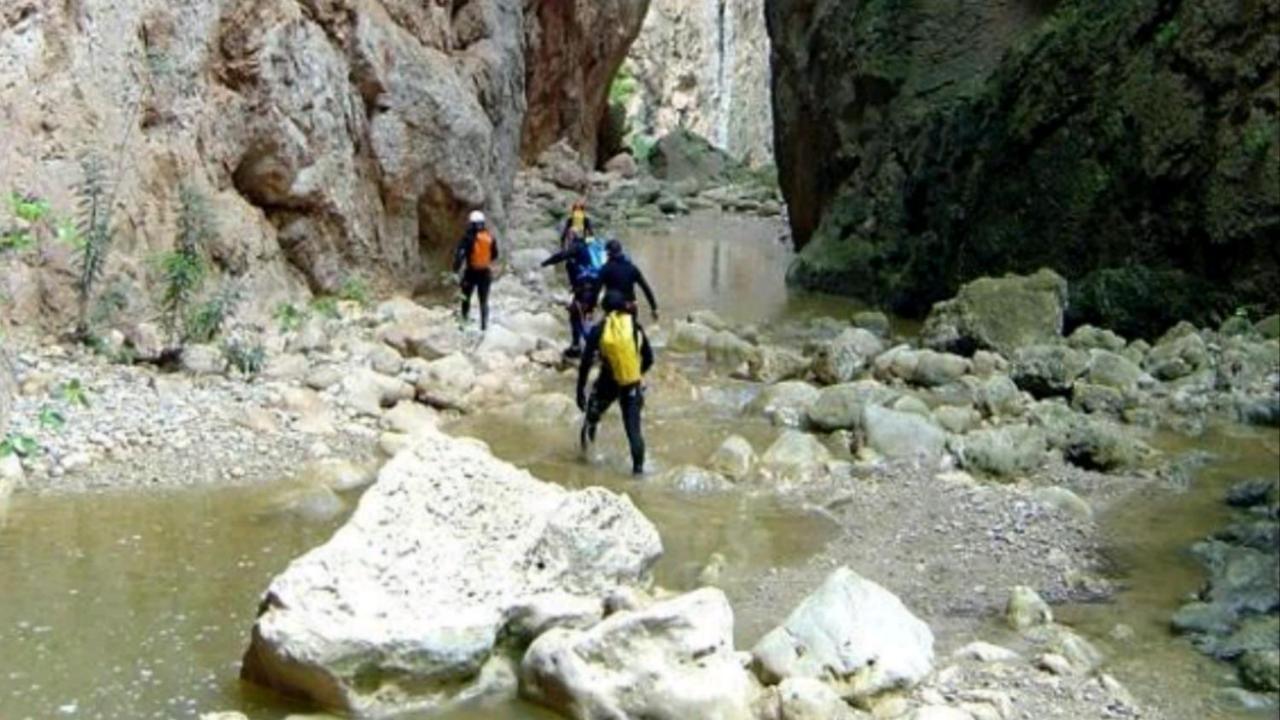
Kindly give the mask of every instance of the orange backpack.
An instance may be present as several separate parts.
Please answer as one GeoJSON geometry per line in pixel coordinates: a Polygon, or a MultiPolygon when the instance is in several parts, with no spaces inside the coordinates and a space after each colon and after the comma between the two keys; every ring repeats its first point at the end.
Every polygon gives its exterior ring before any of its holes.
{"type": "Polygon", "coordinates": [[[493,239],[488,230],[479,230],[476,235],[471,246],[468,262],[470,268],[474,270],[484,270],[489,269],[492,262],[493,248],[493,239]]]}

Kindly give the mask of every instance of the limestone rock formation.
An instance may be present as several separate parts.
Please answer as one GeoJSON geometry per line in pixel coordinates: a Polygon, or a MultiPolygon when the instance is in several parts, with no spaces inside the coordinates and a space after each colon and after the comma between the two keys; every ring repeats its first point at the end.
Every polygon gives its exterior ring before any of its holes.
{"type": "Polygon", "coordinates": [[[818,590],[801,602],[783,624],[766,635],[753,650],[759,672],[766,682],[778,682],[790,678],[811,678],[824,681],[846,699],[865,699],[888,690],[910,687],[925,677],[931,670],[933,659],[933,636],[928,626],[912,614],[897,597],[879,585],[858,575],[848,568],[840,568],[831,574],[818,590]]]}
{"type": "Polygon", "coordinates": [[[1158,333],[1178,319],[1206,320],[1244,304],[1280,305],[1280,269],[1273,243],[1280,221],[1280,137],[1275,89],[1280,12],[1274,3],[1066,0],[1062,2],[985,2],[853,3],[834,0],[766,0],[772,49],[777,162],[796,243],[803,251],[791,278],[806,286],[854,294],[914,314],[978,275],[1052,267],[1073,282],[1073,314],[1133,337],[1158,333]]]}
{"type": "Polygon", "coordinates": [[[605,114],[610,84],[642,26],[651,0],[558,0],[554,2],[530,2],[526,0],[525,38],[527,46],[527,84],[528,110],[523,126],[522,155],[526,161],[533,162],[559,139],[566,139],[588,165],[594,165],[599,128],[605,114]]]}
{"type": "Polygon", "coordinates": [[[245,679],[361,716],[438,707],[473,693],[485,681],[480,669],[502,654],[504,638],[530,632],[530,616],[553,618],[533,624],[540,633],[561,622],[588,622],[602,612],[605,597],[616,588],[643,583],[662,549],[657,532],[628,499],[597,488],[568,493],[495,459],[479,443],[453,439],[428,428],[385,467],[349,521],[329,542],[301,557],[272,582],[263,599],[243,668],[245,679]],[[568,617],[555,609],[584,608],[568,617]]]}
{"type": "MultiPolygon", "coordinates": [[[[501,226],[522,148],[532,154],[566,136],[586,155],[594,154],[595,129],[610,79],[641,23],[648,0],[552,3],[493,0],[449,4],[378,0],[233,0],[177,5],[159,0],[132,0],[94,5],[16,0],[0,11],[0,167],[5,167],[5,195],[11,190],[43,197],[62,215],[70,214],[84,154],[103,159],[115,197],[117,238],[105,281],[140,297],[154,270],[144,260],[172,247],[179,189],[186,185],[205,195],[220,232],[207,251],[218,272],[234,278],[260,309],[309,288],[332,292],[353,275],[380,286],[412,289],[445,259],[469,208],[483,207],[501,226]]],[[[5,311],[25,320],[68,310],[72,252],[50,239],[41,248],[0,258],[0,292],[12,299],[5,311]]]]}
{"type": "Polygon", "coordinates": [[[531,645],[522,664],[522,695],[579,720],[603,720],[607,718],[703,718],[707,720],[753,720],[752,703],[759,689],[733,647],[733,612],[722,590],[706,588],[634,611],[620,611],[588,630],[551,629],[531,645]]]}
{"type": "Polygon", "coordinates": [[[617,91],[625,108],[628,128],[634,133],[659,138],[683,128],[705,138],[737,160],[752,166],[772,164],[772,114],[766,111],[770,104],[769,41],[764,22],[764,0],[655,0],[623,67],[625,86],[617,91]]]}

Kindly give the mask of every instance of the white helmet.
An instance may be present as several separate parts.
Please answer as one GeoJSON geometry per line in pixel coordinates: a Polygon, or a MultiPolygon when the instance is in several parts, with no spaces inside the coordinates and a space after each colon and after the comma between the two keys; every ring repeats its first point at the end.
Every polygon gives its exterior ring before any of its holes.
{"type": "Polygon", "coordinates": [[[484,213],[478,210],[470,212],[469,221],[472,224],[484,224],[486,220],[484,213]]]}

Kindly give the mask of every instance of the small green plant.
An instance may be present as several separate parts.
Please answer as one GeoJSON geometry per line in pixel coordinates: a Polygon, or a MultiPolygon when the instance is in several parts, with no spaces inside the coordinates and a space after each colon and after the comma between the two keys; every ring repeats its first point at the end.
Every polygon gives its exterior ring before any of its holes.
{"type": "Polygon", "coordinates": [[[97,157],[90,155],[82,161],[83,176],[77,191],[78,222],[74,237],[78,263],[76,286],[78,297],[78,311],[77,335],[82,338],[90,336],[90,308],[96,286],[104,272],[107,259],[114,239],[111,218],[114,201],[103,164],[97,157]]]}
{"type": "Polygon", "coordinates": [[[368,285],[362,277],[354,276],[346,279],[340,287],[337,295],[340,300],[356,303],[363,307],[369,305],[371,294],[368,285]]]}
{"type": "Polygon", "coordinates": [[[184,342],[197,343],[210,343],[221,333],[227,320],[234,311],[240,300],[239,290],[229,283],[223,287],[209,299],[195,307],[188,315],[184,337],[184,342]]]}
{"type": "Polygon", "coordinates": [[[43,406],[38,415],[38,423],[42,428],[56,432],[61,430],[66,425],[66,419],[64,415],[54,408],[47,406],[43,406]]]}
{"type": "Polygon", "coordinates": [[[329,319],[340,319],[341,315],[337,302],[337,298],[330,296],[323,296],[317,298],[312,301],[311,306],[312,311],[318,316],[329,319]]]}
{"type": "Polygon", "coordinates": [[[1170,20],[1160,27],[1156,34],[1155,41],[1156,46],[1161,49],[1167,49],[1175,43],[1181,34],[1181,28],[1179,23],[1175,20],[1170,20]]]}
{"type": "Polygon", "coordinates": [[[179,193],[178,231],[173,251],[161,257],[160,264],[164,285],[164,291],[161,303],[163,325],[175,342],[180,344],[192,333],[183,325],[194,316],[190,309],[202,286],[207,272],[202,249],[214,235],[214,226],[203,195],[189,186],[183,186],[179,193]]]}
{"type": "Polygon", "coordinates": [[[35,224],[41,222],[50,212],[49,202],[33,195],[25,195],[14,192],[10,194],[9,202],[10,208],[15,217],[29,224],[35,224]]]}
{"type": "Polygon", "coordinates": [[[614,105],[625,106],[639,89],[639,83],[628,67],[624,64],[613,79],[610,85],[608,95],[608,105],[614,105]]]}
{"type": "Polygon", "coordinates": [[[59,387],[56,394],[63,401],[70,405],[84,407],[86,408],[90,406],[89,396],[80,379],[76,378],[72,378],[59,387]]]}
{"type": "Polygon", "coordinates": [[[33,195],[11,192],[7,202],[10,213],[22,225],[0,232],[0,252],[23,252],[35,246],[41,237],[47,230],[46,220],[50,212],[50,206],[47,201],[33,195]]]}
{"type": "Polygon", "coordinates": [[[31,457],[39,452],[40,448],[39,443],[31,436],[15,433],[9,433],[0,443],[0,458],[16,455],[21,458],[31,457]]]}
{"type": "Polygon", "coordinates": [[[309,317],[308,311],[300,308],[292,303],[282,302],[275,307],[274,318],[278,324],[282,332],[290,332],[296,330],[302,326],[309,317]]]}
{"type": "Polygon", "coordinates": [[[259,374],[265,365],[266,355],[265,348],[259,343],[248,343],[233,339],[225,342],[222,347],[224,357],[227,359],[229,365],[243,375],[253,377],[259,374]]]}

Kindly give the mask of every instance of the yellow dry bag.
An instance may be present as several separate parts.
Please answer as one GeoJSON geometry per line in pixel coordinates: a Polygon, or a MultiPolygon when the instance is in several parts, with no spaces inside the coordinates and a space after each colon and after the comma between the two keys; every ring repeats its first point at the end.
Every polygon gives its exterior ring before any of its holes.
{"type": "Polygon", "coordinates": [[[639,383],[642,379],[640,350],[638,336],[632,314],[625,312],[615,311],[607,315],[600,343],[601,352],[609,366],[613,376],[618,385],[624,387],[639,383]]]}

